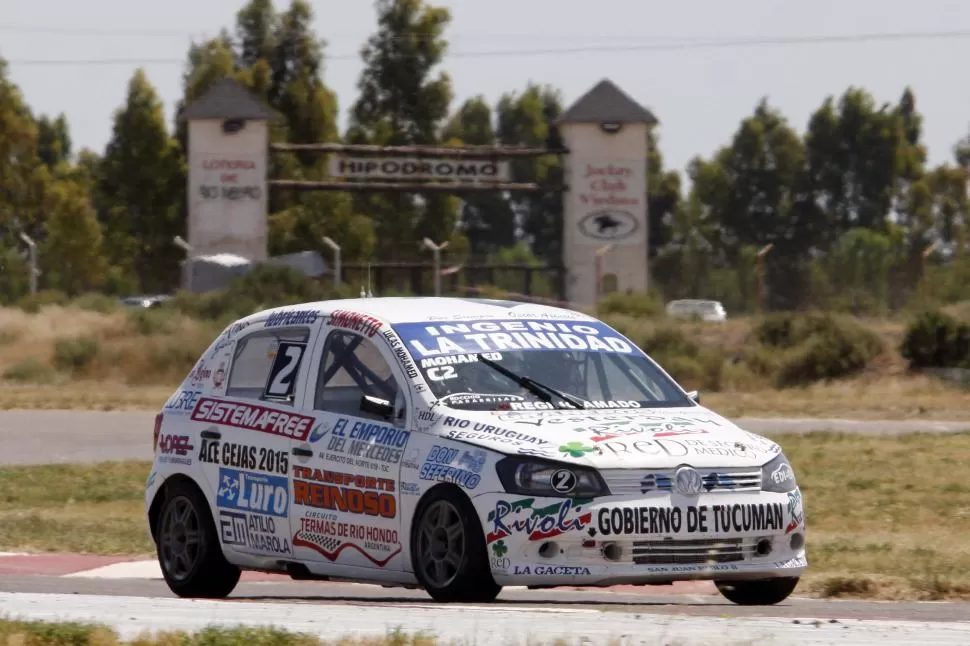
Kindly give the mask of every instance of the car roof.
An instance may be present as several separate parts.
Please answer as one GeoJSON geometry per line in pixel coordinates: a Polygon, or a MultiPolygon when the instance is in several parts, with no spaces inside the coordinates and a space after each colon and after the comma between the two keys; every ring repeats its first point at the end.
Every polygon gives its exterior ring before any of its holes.
{"type": "Polygon", "coordinates": [[[322,315],[327,315],[334,311],[345,310],[376,318],[391,325],[408,322],[477,320],[487,318],[495,319],[527,317],[596,321],[597,319],[580,311],[545,305],[498,299],[454,297],[369,297],[365,298],[339,299],[298,304],[264,310],[253,314],[240,320],[258,321],[268,314],[315,309],[322,315]]]}

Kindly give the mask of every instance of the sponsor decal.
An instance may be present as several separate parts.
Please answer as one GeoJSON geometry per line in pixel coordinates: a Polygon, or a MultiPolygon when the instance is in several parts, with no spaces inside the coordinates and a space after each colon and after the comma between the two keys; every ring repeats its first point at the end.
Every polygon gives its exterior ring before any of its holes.
{"type": "Polygon", "coordinates": [[[235,343],[240,333],[250,326],[251,322],[236,322],[230,326],[218,337],[209,354],[209,358],[215,357],[220,351],[235,343]]]}
{"type": "Polygon", "coordinates": [[[277,312],[269,315],[265,323],[266,328],[294,325],[309,325],[314,323],[320,314],[319,310],[293,310],[289,311],[277,312]]]}
{"type": "Polygon", "coordinates": [[[199,388],[209,380],[212,376],[212,371],[206,364],[204,360],[200,360],[196,365],[188,377],[190,385],[194,388],[199,388]]]}
{"type": "MultiPolygon", "coordinates": [[[[455,366],[463,364],[478,363],[478,356],[473,354],[440,356],[421,359],[420,365],[429,381],[444,381],[458,378],[458,372],[455,366]]],[[[501,353],[483,353],[484,358],[494,361],[501,361],[502,357],[501,353]]]]}
{"type": "Polygon", "coordinates": [[[773,567],[780,568],[792,568],[807,567],[807,561],[806,556],[802,555],[786,560],[773,563],[773,567]]]}
{"type": "Polygon", "coordinates": [[[145,484],[145,490],[151,489],[155,482],[157,477],[157,473],[153,471],[148,477],[145,484]]]}
{"type": "Polygon", "coordinates": [[[782,463],[769,475],[773,483],[780,485],[784,484],[790,481],[794,482],[795,477],[794,473],[789,464],[785,463],[782,463]]]}
{"type": "Polygon", "coordinates": [[[218,367],[213,376],[213,384],[217,389],[221,389],[225,382],[227,372],[226,371],[226,365],[225,361],[221,361],[218,367]]]}
{"type": "Polygon", "coordinates": [[[735,571],[739,570],[738,565],[731,563],[711,563],[702,565],[653,565],[653,566],[637,564],[637,571],[649,573],[686,573],[701,572],[724,571],[735,571]]]}
{"type": "Polygon", "coordinates": [[[525,566],[515,565],[512,575],[527,575],[540,576],[544,575],[563,576],[570,576],[591,575],[589,568],[580,566],[553,566],[541,565],[525,566]]]}
{"type": "Polygon", "coordinates": [[[415,414],[415,418],[416,424],[421,430],[425,430],[429,429],[440,422],[443,417],[443,415],[435,413],[427,409],[418,409],[415,414]]]}
{"type": "Polygon", "coordinates": [[[785,530],[786,534],[790,533],[804,522],[804,516],[802,498],[800,490],[796,489],[797,490],[787,493],[788,501],[787,506],[791,519],[785,530]]]}
{"type": "Polygon", "coordinates": [[[423,492],[420,484],[407,482],[402,481],[399,489],[402,494],[411,495],[419,495],[423,492]]]}
{"type": "MultiPolygon", "coordinates": [[[[509,408],[514,411],[553,410],[568,409],[577,410],[570,404],[557,400],[553,402],[547,402],[541,401],[510,403],[509,408]]],[[[623,400],[616,401],[610,400],[580,400],[585,409],[618,409],[641,408],[640,402],[623,400]]]]}
{"type": "Polygon", "coordinates": [[[169,398],[163,407],[163,411],[170,413],[187,413],[192,411],[202,393],[197,390],[179,390],[169,398]]]}
{"type": "Polygon", "coordinates": [[[467,429],[471,432],[480,434],[483,436],[489,436],[497,438],[504,438],[515,441],[517,443],[524,443],[540,445],[548,445],[548,441],[535,436],[519,432],[514,430],[480,422],[473,423],[469,420],[450,416],[445,416],[441,426],[448,427],[453,427],[463,429],[467,429]]]}
{"type": "Polygon", "coordinates": [[[195,448],[191,443],[191,437],[184,435],[160,434],[158,441],[158,449],[160,454],[159,461],[166,463],[174,464],[191,465],[193,462],[192,454],[195,448]]]}
{"type": "Polygon", "coordinates": [[[330,314],[328,321],[330,327],[346,329],[359,333],[368,337],[373,337],[381,328],[383,324],[379,319],[366,315],[354,312],[343,310],[336,310],[330,314]]]}
{"type": "Polygon", "coordinates": [[[583,507],[592,500],[574,500],[568,499],[556,502],[544,507],[535,508],[535,498],[529,498],[513,501],[500,500],[496,502],[495,509],[488,514],[487,519],[492,529],[487,533],[486,542],[490,544],[514,534],[527,534],[529,541],[537,541],[560,535],[570,531],[578,531],[584,529],[592,520],[591,512],[583,511],[583,507]]]}
{"type": "Polygon", "coordinates": [[[447,405],[452,407],[456,406],[486,404],[503,404],[518,401],[524,401],[526,398],[520,395],[502,394],[461,393],[460,393],[451,393],[440,398],[437,403],[447,403],[447,405]]]}
{"type": "Polygon", "coordinates": [[[734,440],[720,440],[709,438],[699,439],[683,438],[683,442],[691,451],[694,455],[706,455],[730,457],[752,457],[757,455],[757,451],[741,442],[734,440]]]}
{"type": "Polygon", "coordinates": [[[607,325],[598,321],[579,322],[575,321],[484,320],[430,325],[426,323],[405,323],[392,326],[415,356],[423,358],[443,355],[472,354],[483,352],[524,351],[539,351],[546,350],[599,352],[629,354],[640,354],[633,344],[607,325]]]}
{"type": "Polygon", "coordinates": [[[409,380],[416,380],[419,376],[418,370],[408,354],[402,342],[392,330],[390,329],[384,331],[381,335],[388,344],[391,350],[405,374],[409,380]]]}
{"type": "Polygon", "coordinates": [[[595,450],[601,454],[610,456],[637,455],[682,457],[687,455],[691,452],[686,445],[680,441],[668,438],[659,438],[655,439],[619,440],[609,440],[598,443],[595,450]]]}
{"type": "Polygon", "coordinates": [[[339,418],[330,430],[324,459],[390,473],[390,465],[399,463],[410,437],[410,431],[373,422],[359,420],[352,423],[348,418],[339,418]]]}
{"type": "Polygon", "coordinates": [[[583,442],[572,441],[560,446],[558,450],[566,456],[577,458],[583,458],[586,454],[597,451],[595,447],[587,446],[582,443],[583,442]]]}
{"type": "Polygon", "coordinates": [[[681,507],[653,507],[649,506],[602,508],[596,512],[596,529],[590,527],[588,534],[595,537],[597,530],[601,536],[696,533],[735,533],[757,531],[780,530],[784,525],[784,509],[782,503],[755,504],[706,505],[681,507]]]}
{"type": "Polygon", "coordinates": [[[390,519],[396,518],[395,484],[393,479],[293,466],[294,503],[301,506],[390,519]]]}
{"type": "Polygon", "coordinates": [[[217,507],[287,518],[289,503],[288,481],[285,477],[265,475],[219,467],[219,487],[217,495],[217,507]]]}
{"type": "Polygon", "coordinates": [[[200,462],[215,464],[251,471],[262,471],[276,474],[285,475],[289,473],[289,455],[287,451],[217,440],[211,440],[203,439],[199,451],[198,458],[200,462]]]}
{"type": "Polygon", "coordinates": [[[296,413],[283,411],[259,405],[228,402],[203,396],[199,401],[191,416],[192,421],[211,422],[217,424],[305,441],[308,435],[314,418],[296,413]]]}
{"type": "Polygon", "coordinates": [[[481,450],[468,451],[446,446],[434,445],[430,451],[426,460],[420,469],[419,478],[425,480],[457,484],[467,489],[472,490],[478,486],[481,480],[480,472],[486,461],[486,453],[481,450]]]}
{"type": "Polygon", "coordinates": [[[220,511],[220,531],[223,543],[228,545],[251,549],[258,552],[273,554],[290,555],[291,551],[288,537],[277,537],[275,521],[273,517],[233,512],[220,511]]]}
{"type": "Polygon", "coordinates": [[[302,517],[300,521],[300,528],[293,537],[293,546],[304,547],[315,551],[331,561],[336,561],[343,551],[351,549],[359,553],[378,567],[385,567],[389,561],[403,551],[397,530],[361,524],[337,521],[332,519],[311,517],[302,517]],[[374,556],[373,552],[381,553],[380,557],[374,556]]]}

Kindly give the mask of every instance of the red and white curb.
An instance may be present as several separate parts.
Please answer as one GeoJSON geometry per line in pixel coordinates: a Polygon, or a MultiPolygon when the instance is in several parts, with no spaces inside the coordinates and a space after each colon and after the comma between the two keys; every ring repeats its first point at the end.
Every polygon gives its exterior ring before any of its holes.
{"type": "MultiPolygon", "coordinates": [[[[159,580],[163,579],[157,559],[146,558],[46,553],[24,553],[0,552],[0,575],[41,576],[109,580],[159,580]]],[[[712,583],[704,581],[691,582],[679,582],[669,586],[617,586],[610,588],[559,588],[563,590],[593,590],[629,594],[655,594],[659,592],[666,596],[673,594],[700,595],[717,594],[712,583]]],[[[246,582],[292,582],[289,576],[256,572],[244,572],[241,581],[246,582]]],[[[522,586],[506,586],[508,590],[527,589],[522,586]]],[[[364,584],[343,583],[342,585],[360,585],[364,584]]]]}

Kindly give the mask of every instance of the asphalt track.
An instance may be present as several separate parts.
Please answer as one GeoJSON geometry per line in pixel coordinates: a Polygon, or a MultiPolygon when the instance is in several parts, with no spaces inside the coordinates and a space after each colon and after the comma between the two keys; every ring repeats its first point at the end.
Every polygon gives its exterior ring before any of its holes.
{"type": "MultiPolygon", "coordinates": [[[[13,574],[0,576],[0,615],[40,619],[104,620],[129,638],[142,630],[193,629],[209,624],[275,624],[332,638],[338,635],[379,636],[399,626],[408,631],[431,631],[445,640],[474,638],[475,643],[532,643],[564,637],[588,644],[730,644],[753,643],[817,644],[970,644],[970,604],[815,600],[796,596],[774,607],[738,607],[709,592],[685,594],[663,586],[598,590],[543,590],[505,589],[497,602],[486,606],[444,606],[432,603],[423,592],[352,584],[295,582],[283,579],[242,582],[228,602],[192,602],[175,599],[161,580],[145,578],[115,579],[13,574]]],[[[13,411],[0,413],[0,465],[82,462],[151,458],[152,413],[130,412],[13,411]]],[[[970,422],[741,419],[733,420],[752,432],[795,433],[824,430],[883,435],[918,432],[943,433],[969,430],[970,422]]]]}

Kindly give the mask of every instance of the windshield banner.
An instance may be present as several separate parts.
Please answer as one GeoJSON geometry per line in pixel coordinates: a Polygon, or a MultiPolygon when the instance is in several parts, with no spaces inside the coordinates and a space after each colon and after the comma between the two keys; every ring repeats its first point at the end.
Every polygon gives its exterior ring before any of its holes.
{"type": "Polygon", "coordinates": [[[420,358],[484,352],[533,351],[571,351],[626,354],[641,354],[630,342],[606,325],[597,321],[563,321],[509,320],[505,319],[447,323],[406,323],[392,326],[415,357],[420,358]]]}

